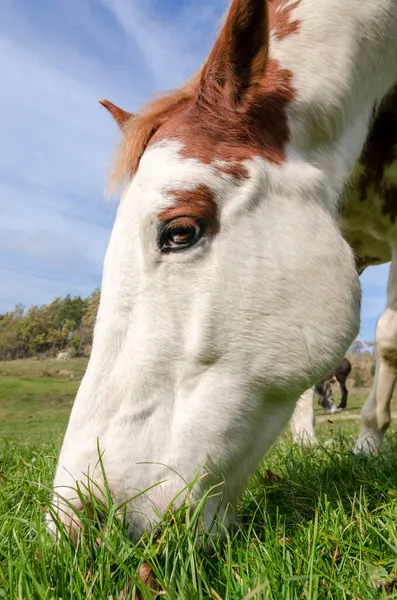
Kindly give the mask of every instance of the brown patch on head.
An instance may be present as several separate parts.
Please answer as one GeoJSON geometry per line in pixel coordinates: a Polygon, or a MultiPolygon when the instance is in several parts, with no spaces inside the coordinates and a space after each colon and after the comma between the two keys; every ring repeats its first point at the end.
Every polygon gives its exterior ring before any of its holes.
{"type": "Polygon", "coordinates": [[[393,224],[397,218],[397,189],[394,183],[387,182],[386,170],[395,163],[397,170],[397,84],[383,100],[378,109],[374,114],[371,129],[360,159],[360,163],[364,168],[364,172],[359,181],[359,196],[361,201],[365,201],[367,194],[371,191],[379,195],[383,200],[382,213],[389,216],[393,224]]]}
{"type": "Polygon", "coordinates": [[[165,223],[175,219],[191,218],[196,221],[204,223],[209,233],[214,234],[218,233],[219,229],[218,212],[214,194],[206,185],[201,185],[191,190],[171,190],[167,192],[173,198],[174,202],[173,206],[159,213],[158,217],[161,222],[165,223]]]}
{"type": "Polygon", "coordinates": [[[196,91],[196,87],[199,76],[197,73],[193,78],[180,88],[163,95],[149,103],[132,119],[127,122],[124,131],[124,137],[119,147],[111,179],[115,186],[126,177],[135,175],[138,168],[141,157],[151,139],[157,130],[168,120],[175,114],[181,111],[192,102],[196,91]]]}
{"type": "Polygon", "coordinates": [[[135,118],[128,121],[125,128],[125,139],[120,148],[118,159],[112,178],[117,183],[125,177],[136,174],[140,159],[148,144],[167,139],[179,140],[183,145],[182,156],[196,158],[207,164],[220,161],[219,171],[240,178],[249,176],[242,162],[257,155],[274,164],[281,164],[285,159],[285,148],[289,138],[287,107],[295,96],[291,72],[282,68],[278,62],[268,56],[269,28],[278,40],[298,32],[300,22],[292,19],[292,12],[299,4],[301,0],[287,4],[288,0],[233,0],[223,28],[206,62],[199,73],[181,88],[148,104],[135,118]]]}
{"type": "MultiPolygon", "coordinates": [[[[242,174],[242,162],[256,155],[274,164],[281,164],[285,159],[285,148],[289,138],[289,130],[287,121],[286,110],[294,95],[292,84],[292,73],[281,69],[277,61],[269,59],[263,84],[254,90],[243,108],[237,111],[225,102],[222,106],[220,97],[206,104],[196,103],[182,113],[168,120],[152,139],[153,143],[165,139],[175,139],[183,144],[181,155],[187,158],[196,158],[207,165],[217,160],[231,164],[228,173],[238,176],[242,174]]],[[[219,169],[224,172],[224,168],[219,169]]]]}

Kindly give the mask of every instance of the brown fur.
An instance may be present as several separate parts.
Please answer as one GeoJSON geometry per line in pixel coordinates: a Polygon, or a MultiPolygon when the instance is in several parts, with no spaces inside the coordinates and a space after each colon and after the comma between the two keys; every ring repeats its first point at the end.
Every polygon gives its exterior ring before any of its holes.
{"type": "Polygon", "coordinates": [[[364,202],[371,187],[383,200],[382,213],[390,218],[393,224],[397,217],[397,187],[386,180],[384,175],[385,169],[391,166],[397,159],[397,86],[395,86],[383,101],[377,112],[360,160],[365,169],[359,183],[360,199],[364,202]]]}
{"type": "Polygon", "coordinates": [[[167,193],[173,197],[175,202],[174,206],[163,211],[158,216],[159,220],[163,222],[167,222],[173,219],[185,217],[192,217],[195,221],[199,221],[205,223],[207,231],[212,234],[218,233],[219,229],[219,225],[217,213],[217,206],[214,198],[214,194],[206,185],[202,185],[192,190],[174,190],[167,193]]]}
{"type": "Polygon", "coordinates": [[[196,92],[196,85],[200,74],[197,74],[181,88],[164,94],[150,102],[135,116],[127,121],[124,130],[124,137],[118,149],[116,156],[116,161],[111,176],[111,184],[116,186],[127,176],[133,176],[137,171],[141,157],[154,133],[174,114],[187,106],[193,99],[196,92]]]}
{"type": "Polygon", "coordinates": [[[355,259],[357,271],[360,275],[364,271],[367,266],[380,264],[383,262],[381,258],[369,256],[363,256],[355,255],[355,259]]]}
{"type": "Polygon", "coordinates": [[[126,124],[129,120],[135,116],[133,114],[123,110],[112,103],[105,99],[103,99],[98,102],[106,108],[113,117],[117,123],[119,127],[123,130],[126,124]]]}
{"type": "Polygon", "coordinates": [[[240,178],[247,174],[240,162],[253,156],[260,156],[270,162],[278,164],[285,160],[285,147],[289,139],[286,109],[295,96],[291,72],[281,68],[277,61],[268,58],[268,33],[270,28],[277,38],[281,39],[298,31],[299,21],[291,21],[291,11],[301,0],[285,7],[285,0],[233,0],[232,4],[221,32],[208,59],[200,71],[182,87],[159,98],[146,105],[139,113],[123,125],[125,135],[120,147],[112,177],[113,184],[119,184],[124,178],[133,176],[137,171],[141,157],[148,145],[165,138],[178,140],[185,146],[182,154],[187,157],[194,157],[208,164],[216,160],[227,162],[220,170],[240,178]]]}
{"type": "Polygon", "coordinates": [[[341,231],[345,238],[356,254],[356,263],[360,274],[369,266],[388,262],[392,259],[391,250],[397,227],[397,188],[395,179],[397,166],[397,86],[394,86],[379,105],[374,109],[367,139],[358,163],[351,176],[339,204],[341,231]]]}
{"type": "Polygon", "coordinates": [[[249,178],[249,173],[247,167],[237,161],[232,161],[227,163],[221,164],[217,164],[216,167],[217,171],[226,175],[232,175],[235,179],[240,180],[249,178]]]}
{"type": "Polygon", "coordinates": [[[223,97],[214,93],[210,103],[197,102],[188,109],[168,120],[152,139],[153,143],[163,139],[175,139],[183,144],[181,155],[187,158],[196,158],[207,165],[217,160],[237,165],[234,169],[231,165],[229,171],[234,175],[238,170],[241,174],[241,162],[254,156],[259,156],[272,163],[279,164],[285,160],[285,147],[289,139],[289,132],[286,114],[286,109],[294,95],[292,84],[292,75],[287,71],[280,68],[277,61],[269,60],[263,84],[251,90],[241,110],[236,111],[233,106],[228,105],[223,97]]]}
{"type": "Polygon", "coordinates": [[[346,384],[346,381],[352,370],[352,366],[349,360],[345,357],[333,372],[323,380],[316,385],[316,390],[319,395],[319,403],[325,410],[330,407],[333,403],[332,385],[336,380],[339,384],[341,393],[341,401],[338,407],[340,409],[345,409],[347,405],[348,391],[346,384]]]}
{"type": "Polygon", "coordinates": [[[252,89],[262,84],[268,58],[269,21],[267,0],[233,0],[221,33],[218,37],[203,70],[198,91],[198,104],[213,106],[213,102],[223,98],[222,105],[226,104],[228,108],[237,108],[252,89]]]}
{"type": "Polygon", "coordinates": [[[281,0],[269,0],[269,12],[270,20],[275,37],[279,40],[283,39],[294,33],[298,32],[300,24],[298,20],[291,21],[291,12],[300,5],[300,0],[292,2],[286,6],[281,0]]]}

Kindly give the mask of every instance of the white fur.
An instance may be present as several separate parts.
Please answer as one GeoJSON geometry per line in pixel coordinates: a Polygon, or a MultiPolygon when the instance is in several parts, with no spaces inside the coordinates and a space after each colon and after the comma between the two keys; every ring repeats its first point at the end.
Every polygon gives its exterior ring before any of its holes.
{"type": "Polygon", "coordinates": [[[301,395],[297,403],[290,422],[293,439],[294,443],[299,444],[317,444],[317,439],[314,431],[315,417],[313,408],[314,398],[314,388],[310,388],[301,395]]]}
{"type": "Polygon", "coordinates": [[[397,373],[397,248],[393,248],[392,259],[389,276],[386,310],[377,323],[376,332],[376,369],[374,382],[372,390],[362,410],[362,417],[363,425],[355,447],[355,451],[375,451],[379,449],[391,420],[390,405],[396,383],[397,373]]]}
{"type": "MultiPolygon", "coordinates": [[[[290,419],[298,396],[331,371],[358,332],[360,290],[351,250],[344,241],[335,220],[337,199],[367,135],[369,109],[397,77],[397,55],[395,29],[397,2],[389,0],[303,0],[295,15],[302,20],[302,31],[280,42],[272,40],[271,55],[293,72],[298,95],[289,112],[292,135],[287,162],[277,168],[256,157],[246,163],[251,178],[238,182],[197,160],[182,158],[176,142],[165,141],[145,151],[137,174],[127,188],[120,205],[105,260],[101,302],[91,358],[75,402],[61,452],[54,485],[58,494],[77,503],[73,486],[88,473],[101,485],[101,471],[96,467],[98,438],[111,491],[119,503],[163,480],[161,484],[130,503],[132,535],[137,536],[153,522],[182,487],[200,473],[209,473],[196,484],[193,494],[199,498],[208,484],[224,480],[222,508],[235,504],[250,474],[290,419]],[[204,184],[214,192],[219,213],[220,231],[214,238],[206,236],[197,247],[180,254],[161,255],[157,250],[158,212],[173,205],[167,191],[177,188],[185,190],[204,184]]],[[[71,521],[56,493],[53,500],[66,524],[71,521]]],[[[206,520],[209,524],[216,506],[207,504],[206,520]]]]}

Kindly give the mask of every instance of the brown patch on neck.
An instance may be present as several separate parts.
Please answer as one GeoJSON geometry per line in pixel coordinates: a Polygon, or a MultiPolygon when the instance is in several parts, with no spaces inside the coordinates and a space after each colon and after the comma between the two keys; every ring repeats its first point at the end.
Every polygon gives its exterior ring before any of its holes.
{"type": "Polygon", "coordinates": [[[375,257],[365,255],[363,256],[359,255],[355,255],[355,261],[356,269],[359,275],[361,275],[368,266],[372,266],[382,264],[382,259],[375,257]]]}
{"type": "Polygon", "coordinates": [[[359,181],[359,196],[361,201],[365,201],[369,192],[376,193],[382,200],[382,212],[385,216],[389,216],[391,223],[395,222],[397,218],[397,188],[395,183],[387,181],[386,170],[395,162],[397,168],[397,84],[387,95],[381,103],[377,111],[373,111],[372,125],[359,162],[364,167],[364,171],[359,181]]]}
{"type": "MultiPolygon", "coordinates": [[[[290,137],[287,118],[287,108],[296,96],[292,72],[282,68],[278,61],[267,57],[267,49],[252,58],[254,49],[247,43],[241,45],[237,66],[245,64],[245,51],[252,70],[247,75],[249,82],[239,90],[238,102],[234,93],[229,93],[228,84],[219,73],[208,68],[208,60],[196,75],[182,87],[148,104],[135,118],[128,121],[124,129],[125,137],[121,144],[112,179],[117,184],[127,176],[133,176],[137,171],[141,157],[148,145],[167,139],[180,141],[183,145],[182,157],[195,158],[207,164],[222,160],[223,165],[216,167],[220,172],[241,179],[249,175],[242,161],[258,156],[273,164],[280,164],[286,160],[285,149],[290,137]],[[257,74],[264,69],[261,77],[257,74]]],[[[268,0],[268,27],[275,37],[280,40],[299,31],[300,22],[293,19],[292,11],[300,4],[301,0],[287,4],[288,0],[268,0]]],[[[241,0],[238,10],[243,10],[245,3],[252,11],[257,10],[260,4],[247,0],[241,0]]],[[[220,47],[230,33],[226,27],[216,42],[214,50],[220,47]]],[[[229,57],[216,56],[217,64],[225,67],[227,73],[229,57]]],[[[260,40],[255,39],[253,43],[260,45],[260,40]]],[[[239,3],[234,0],[232,8],[239,3]]]]}
{"type": "Polygon", "coordinates": [[[237,161],[232,161],[230,162],[226,162],[222,164],[215,164],[214,166],[217,171],[222,174],[226,175],[230,175],[234,177],[238,181],[249,178],[249,172],[246,166],[242,164],[237,161]]]}
{"type": "Polygon", "coordinates": [[[207,185],[201,185],[191,190],[171,190],[166,193],[173,198],[175,205],[159,213],[158,217],[160,221],[165,223],[179,217],[190,217],[205,224],[207,229],[212,235],[216,234],[219,230],[218,211],[214,193],[207,185]]]}
{"type": "Polygon", "coordinates": [[[300,23],[299,20],[292,20],[292,11],[299,6],[301,0],[296,0],[287,4],[282,0],[269,0],[269,14],[271,25],[271,29],[277,39],[281,40],[293,34],[298,32],[300,23]]]}

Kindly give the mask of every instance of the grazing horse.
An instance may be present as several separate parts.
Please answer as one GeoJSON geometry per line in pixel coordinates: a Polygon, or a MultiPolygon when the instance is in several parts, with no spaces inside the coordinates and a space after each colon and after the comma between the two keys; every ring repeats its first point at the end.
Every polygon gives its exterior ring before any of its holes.
{"type": "MultiPolygon", "coordinates": [[[[358,333],[361,294],[358,269],[392,259],[387,311],[377,328],[378,363],[375,389],[363,412],[364,428],[358,444],[380,440],[389,421],[388,402],[397,367],[397,234],[395,193],[397,181],[394,148],[396,138],[396,94],[391,91],[397,80],[397,0],[233,0],[217,40],[199,72],[180,88],[158,98],[133,115],[103,100],[121,129],[121,141],[112,180],[124,189],[105,258],[101,297],[91,357],[72,410],[55,475],[54,512],[75,535],[80,525],[73,509],[82,507],[76,484],[83,490],[89,479],[99,495],[105,470],[109,489],[118,504],[124,504],[133,540],[156,523],[178,493],[175,508],[186,494],[192,503],[203,497],[208,487],[216,484],[220,492],[205,503],[204,527],[212,533],[215,513],[227,524],[233,517],[233,509],[249,477],[292,416],[298,397],[335,368],[358,333]]],[[[51,532],[57,525],[49,518],[51,532]]]]}
{"type": "Polygon", "coordinates": [[[351,371],[352,367],[350,361],[345,357],[332,374],[329,375],[320,382],[315,385],[315,390],[318,396],[319,403],[326,414],[332,414],[336,412],[336,408],[334,402],[332,390],[332,386],[337,380],[339,384],[341,393],[341,400],[338,409],[345,409],[347,404],[348,391],[346,385],[346,381],[351,371]]]}

